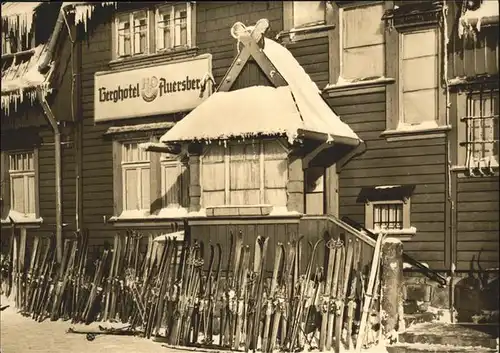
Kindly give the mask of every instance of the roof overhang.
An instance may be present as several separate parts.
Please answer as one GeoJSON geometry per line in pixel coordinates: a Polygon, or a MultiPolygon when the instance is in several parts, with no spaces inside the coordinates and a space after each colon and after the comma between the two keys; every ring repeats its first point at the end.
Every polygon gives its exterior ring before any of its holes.
{"type": "Polygon", "coordinates": [[[469,31],[474,29],[479,32],[482,27],[491,26],[498,26],[499,22],[499,5],[498,1],[492,0],[494,1],[488,0],[482,2],[478,9],[472,10],[468,10],[460,17],[459,22],[459,35],[461,36],[469,31]]]}
{"type": "Polygon", "coordinates": [[[7,29],[16,31],[19,30],[23,33],[30,33],[33,21],[34,11],[44,2],[38,1],[36,2],[10,2],[2,3],[1,7],[2,13],[2,22],[7,25],[7,29]]]}
{"type": "Polygon", "coordinates": [[[232,35],[242,46],[215,93],[193,110],[159,139],[163,143],[179,143],[208,142],[215,140],[260,138],[271,136],[286,136],[290,144],[300,141],[308,140],[314,143],[305,144],[309,161],[319,156],[324,157],[332,147],[346,146],[338,149],[339,153],[347,153],[362,142],[353,130],[338,117],[323,98],[319,89],[288,49],[270,39],[263,36],[270,24],[264,19],[258,21],[255,26],[248,27],[237,21],[231,30],[232,35]],[[254,86],[228,91],[251,56],[273,86],[254,86]]]}

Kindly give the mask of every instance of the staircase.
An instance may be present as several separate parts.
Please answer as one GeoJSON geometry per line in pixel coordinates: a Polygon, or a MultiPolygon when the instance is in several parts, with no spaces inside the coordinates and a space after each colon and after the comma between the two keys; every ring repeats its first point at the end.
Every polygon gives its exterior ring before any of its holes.
{"type": "Polygon", "coordinates": [[[424,322],[412,326],[403,333],[399,335],[399,342],[387,347],[388,353],[417,353],[432,352],[463,353],[467,352],[480,353],[491,353],[498,352],[498,346],[499,328],[498,324],[452,324],[433,322],[424,322]]]}

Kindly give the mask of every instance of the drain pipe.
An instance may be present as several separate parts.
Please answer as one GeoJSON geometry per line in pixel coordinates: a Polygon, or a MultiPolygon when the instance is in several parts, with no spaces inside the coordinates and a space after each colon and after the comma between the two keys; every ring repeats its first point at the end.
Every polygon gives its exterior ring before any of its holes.
{"type": "Polygon", "coordinates": [[[62,178],[61,169],[61,136],[58,124],[41,88],[36,87],[37,97],[48,120],[54,132],[55,172],[55,182],[56,204],[56,259],[58,264],[61,264],[62,260],[62,199],[61,176],[62,178]]]}
{"type": "MultiPolygon", "coordinates": [[[[449,290],[449,306],[451,323],[455,323],[455,311],[454,309],[455,303],[454,287],[456,263],[456,248],[453,244],[455,240],[455,231],[456,227],[455,222],[455,203],[453,195],[454,192],[452,180],[453,176],[451,171],[452,165],[451,147],[452,139],[450,136],[451,130],[446,132],[445,138],[446,158],[446,179],[445,189],[447,202],[450,204],[449,216],[450,220],[449,228],[451,243],[450,250],[450,272],[448,280],[449,290]]],[[[450,89],[448,81],[448,56],[449,37],[447,21],[449,8],[446,0],[444,0],[442,9],[443,23],[442,29],[443,33],[443,81],[445,88],[446,107],[445,114],[447,127],[451,125],[450,118],[451,101],[450,98],[450,89]]]]}
{"type": "MultiPolygon", "coordinates": [[[[41,88],[37,86],[37,97],[48,120],[54,132],[55,160],[55,181],[56,203],[56,260],[60,265],[62,261],[62,194],[61,181],[62,177],[61,168],[61,135],[58,124],[41,88]]],[[[65,23],[65,8],[72,5],[72,3],[63,3],[60,8],[57,20],[44,57],[42,62],[38,65],[38,71],[43,74],[49,70],[57,44],[59,36],[65,23]]]]}
{"type": "Polygon", "coordinates": [[[45,56],[44,55],[43,60],[38,67],[38,71],[43,74],[47,72],[49,69],[58,40],[58,38],[65,22],[64,15],[65,17],[65,9],[67,6],[71,6],[72,3],[63,3],[61,6],[55,26],[52,35],[48,44],[45,56]]]}

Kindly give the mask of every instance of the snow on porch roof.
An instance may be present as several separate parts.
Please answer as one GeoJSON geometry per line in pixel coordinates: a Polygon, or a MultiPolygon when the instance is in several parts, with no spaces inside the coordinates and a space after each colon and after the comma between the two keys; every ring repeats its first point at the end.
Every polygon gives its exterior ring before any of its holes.
{"type": "Polygon", "coordinates": [[[255,86],[228,92],[217,92],[202,103],[161,137],[160,142],[227,139],[233,137],[249,137],[261,135],[293,134],[300,125],[301,119],[294,102],[289,87],[276,88],[267,86],[255,86]]]}
{"type": "Polygon", "coordinates": [[[328,140],[333,142],[336,138],[354,145],[359,143],[360,139],[349,126],[340,120],[323,99],[319,89],[289,51],[279,44],[265,37],[264,53],[270,60],[289,85],[277,88],[264,86],[255,86],[228,92],[218,92],[214,94],[197,107],[160,138],[160,142],[166,143],[183,141],[227,139],[233,137],[249,137],[263,135],[277,135],[286,134],[291,142],[296,139],[301,132],[310,132],[328,136],[328,140]]]}
{"type": "Polygon", "coordinates": [[[41,44],[34,48],[33,52],[29,58],[23,62],[17,63],[14,59],[12,64],[2,71],[1,102],[2,109],[6,115],[10,115],[10,103],[16,104],[22,102],[26,93],[31,102],[35,100],[36,93],[32,88],[40,87],[45,93],[50,90],[49,80],[53,70],[53,66],[46,74],[41,74],[38,70],[39,63],[44,60],[46,53],[46,44],[41,44]]]}

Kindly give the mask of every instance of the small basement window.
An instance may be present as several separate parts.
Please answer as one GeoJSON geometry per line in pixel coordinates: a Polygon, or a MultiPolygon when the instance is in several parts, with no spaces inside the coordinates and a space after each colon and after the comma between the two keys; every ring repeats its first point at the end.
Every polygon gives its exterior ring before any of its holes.
{"type": "Polygon", "coordinates": [[[379,233],[383,232],[403,238],[409,237],[415,234],[417,230],[410,224],[411,208],[410,197],[413,190],[414,186],[404,186],[398,185],[396,186],[378,186],[370,188],[364,188],[359,195],[358,202],[361,201],[365,203],[365,227],[371,230],[375,233],[379,233]]]}

